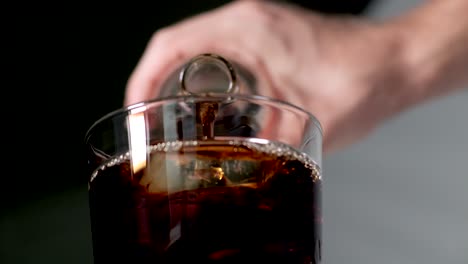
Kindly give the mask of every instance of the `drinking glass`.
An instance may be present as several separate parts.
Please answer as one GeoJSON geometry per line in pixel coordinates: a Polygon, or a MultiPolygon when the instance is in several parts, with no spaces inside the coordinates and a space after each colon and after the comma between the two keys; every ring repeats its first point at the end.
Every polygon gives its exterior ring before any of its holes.
{"type": "Polygon", "coordinates": [[[198,93],[186,92],[143,102],[113,111],[95,122],[87,131],[84,142],[89,182],[89,197],[94,263],[317,263],[321,263],[321,232],[322,220],[321,199],[322,177],[321,165],[322,151],[322,133],[319,121],[311,114],[287,102],[257,95],[226,92],[198,93]]]}

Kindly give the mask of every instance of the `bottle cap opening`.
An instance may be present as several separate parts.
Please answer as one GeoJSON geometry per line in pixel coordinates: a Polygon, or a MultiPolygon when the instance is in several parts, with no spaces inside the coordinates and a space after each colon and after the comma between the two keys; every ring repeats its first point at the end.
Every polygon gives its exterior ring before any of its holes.
{"type": "Polygon", "coordinates": [[[237,79],[235,71],[232,65],[224,58],[216,54],[206,53],[197,56],[191,59],[185,66],[180,73],[179,78],[179,82],[181,91],[186,94],[220,93],[236,93],[238,89],[237,86],[237,79]]]}

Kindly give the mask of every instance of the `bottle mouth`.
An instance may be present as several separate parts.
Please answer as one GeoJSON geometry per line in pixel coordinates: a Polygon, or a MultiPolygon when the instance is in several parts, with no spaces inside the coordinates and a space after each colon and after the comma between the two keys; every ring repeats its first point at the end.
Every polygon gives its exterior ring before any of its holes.
{"type": "Polygon", "coordinates": [[[204,53],[192,58],[184,67],[181,71],[179,77],[179,82],[180,90],[183,95],[192,95],[212,93],[217,93],[234,94],[238,92],[237,77],[234,68],[228,60],[218,55],[210,53],[204,53]]]}

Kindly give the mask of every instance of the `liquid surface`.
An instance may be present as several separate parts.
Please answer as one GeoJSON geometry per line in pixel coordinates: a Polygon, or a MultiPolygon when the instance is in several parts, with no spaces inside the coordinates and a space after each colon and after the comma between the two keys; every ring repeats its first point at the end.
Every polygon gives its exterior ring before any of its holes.
{"type": "Polygon", "coordinates": [[[154,145],[149,148],[145,167],[135,171],[128,154],[117,157],[101,167],[92,174],[89,186],[94,258],[96,264],[103,263],[321,263],[321,229],[322,217],[320,196],[321,188],[320,168],[304,155],[285,146],[263,141],[207,140],[208,141],[168,142],[154,145]]]}

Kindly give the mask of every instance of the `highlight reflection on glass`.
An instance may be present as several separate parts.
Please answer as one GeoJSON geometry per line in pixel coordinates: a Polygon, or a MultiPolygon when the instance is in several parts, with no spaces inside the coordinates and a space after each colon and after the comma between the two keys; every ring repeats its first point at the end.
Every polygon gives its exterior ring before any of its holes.
{"type": "Polygon", "coordinates": [[[147,130],[145,118],[145,113],[146,107],[142,106],[131,110],[128,116],[128,133],[130,146],[131,156],[131,166],[133,174],[135,174],[145,168],[147,163],[147,138],[146,134],[147,130]]]}

